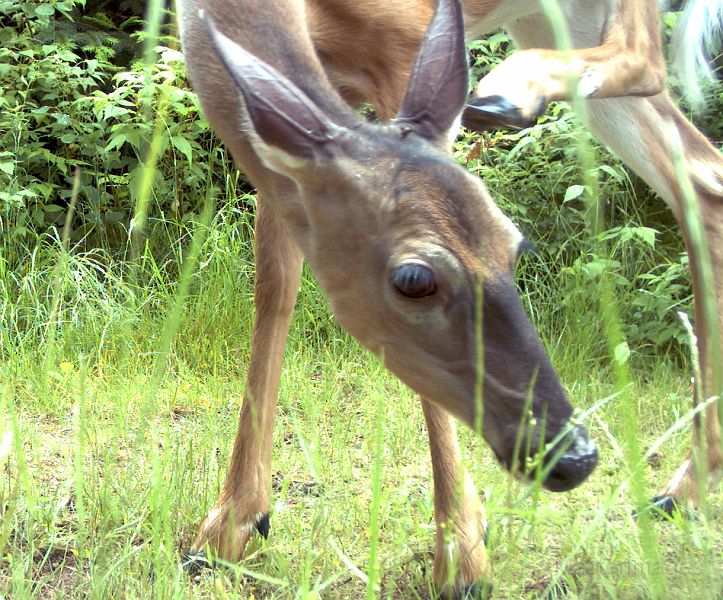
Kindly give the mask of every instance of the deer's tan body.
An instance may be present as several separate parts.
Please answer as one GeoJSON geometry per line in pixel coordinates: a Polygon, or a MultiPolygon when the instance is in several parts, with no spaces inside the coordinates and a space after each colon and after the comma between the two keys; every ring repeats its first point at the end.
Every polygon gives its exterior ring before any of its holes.
{"type": "MultiPolygon", "coordinates": [[[[511,453],[530,393],[534,416],[546,414],[546,430],[527,428],[521,434],[552,441],[563,434],[570,446],[545,483],[553,489],[568,489],[583,480],[595,464],[595,450],[580,427],[565,433],[572,410],[514,291],[512,268],[522,237],[490,199],[483,185],[446,158],[446,148],[463,109],[466,84],[461,25],[454,0],[442,0],[426,39],[425,32],[436,7],[431,0],[283,0],[179,0],[182,41],[191,79],[207,117],[260,193],[256,238],[256,313],[249,375],[227,479],[218,502],[201,526],[193,551],[207,550],[227,560],[238,560],[254,528],[266,529],[271,476],[271,436],[283,351],[304,257],[309,261],[341,324],[371,350],[382,355],[388,367],[422,396],[434,470],[437,535],[435,578],[443,588],[459,591],[489,578],[481,504],[469,477],[461,466],[452,414],[481,431],[504,464],[515,467],[511,453]],[[349,107],[363,101],[373,103],[382,119],[397,118],[389,125],[373,126],[362,123],[349,107]],[[474,342],[481,322],[484,335],[484,358],[474,342]],[[481,377],[484,399],[475,395],[481,377]]],[[[534,117],[548,101],[568,97],[570,81],[588,98],[592,129],[666,200],[680,220],[683,206],[664,132],[666,120],[673,119],[682,138],[690,172],[701,203],[715,271],[718,303],[723,283],[723,172],[720,154],[678,113],[664,90],[665,70],[661,59],[658,16],[654,0],[570,0],[563,3],[575,49],[567,58],[553,50],[553,37],[536,1],[465,0],[461,5],[468,37],[506,25],[522,48],[481,81],[463,119],[472,125],[521,124],[534,117]]],[[[707,429],[710,472],[720,470],[719,432],[715,410],[710,410],[707,429]]],[[[689,460],[665,492],[678,497],[695,494],[689,460]]],[[[710,356],[705,322],[698,320],[703,356],[710,356]]],[[[715,393],[709,369],[704,393],[715,393]]]]}

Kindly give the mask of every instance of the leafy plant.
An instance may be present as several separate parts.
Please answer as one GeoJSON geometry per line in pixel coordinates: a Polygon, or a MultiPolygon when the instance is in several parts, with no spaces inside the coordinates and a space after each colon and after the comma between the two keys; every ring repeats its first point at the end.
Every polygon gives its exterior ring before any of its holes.
{"type": "MultiPolygon", "coordinates": [[[[124,71],[114,64],[117,42],[113,32],[72,35],[67,23],[81,19],[82,0],[69,0],[57,3],[36,3],[0,2],[0,13],[6,25],[0,32],[0,86],[3,90],[0,100],[0,228],[6,235],[23,237],[64,221],[75,171],[81,173],[80,198],[72,239],[123,247],[137,194],[145,153],[155,127],[161,128],[160,143],[161,155],[153,186],[155,213],[183,219],[197,213],[208,182],[220,178],[208,168],[213,153],[225,160],[224,152],[212,137],[207,124],[200,118],[198,103],[185,80],[180,53],[168,46],[157,47],[158,61],[149,67],[138,61],[124,71]]],[[[164,41],[176,44],[172,37],[164,41]]]]}

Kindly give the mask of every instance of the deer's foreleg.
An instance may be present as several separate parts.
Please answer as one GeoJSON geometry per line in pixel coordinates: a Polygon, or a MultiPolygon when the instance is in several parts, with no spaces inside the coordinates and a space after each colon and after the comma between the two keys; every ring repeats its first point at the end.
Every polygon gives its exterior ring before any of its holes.
{"type": "Polygon", "coordinates": [[[239,419],[239,423],[226,480],[218,500],[202,524],[192,548],[192,555],[209,549],[211,556],[229,561],[238,561],[241,557],[246,543],[256,529],[264,536],[268,534],[271,480],[271,441],[283,355],[291,317],[299,285],[302,260],[301,252],[271,208],[263,202],[258,203],[255,238],[256,260],[255,302],[256,310],[248,377],[239,419]]]}
{"type": "Polygon", "coordinates": [[[434,579],[438,589],[447,596],[478,597],[487,590],[491,581],[491,567],[486,553],[485,540],[486,524],[482,505],[470,476],[461,464],[461,454],[457,439],[454,420],[448,413],[423,399],[422,404],[428,430],[434,482],[434,499],[436,530],[436,543],[434,567],[434,579]]]}

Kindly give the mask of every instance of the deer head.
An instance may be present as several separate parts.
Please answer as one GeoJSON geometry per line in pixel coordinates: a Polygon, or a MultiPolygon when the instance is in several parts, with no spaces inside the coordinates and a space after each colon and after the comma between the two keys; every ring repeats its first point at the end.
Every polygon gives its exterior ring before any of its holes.
{"type": "Polygon", "coordinates": [[[597,454],[583,427],[568,427],[572,409],[542,345],[522,307],[514,282],[515,260],[525,242],[517,229],[495,204],[482,183],[450,158],[447,147],[464,107],[468,88],[468,68],[464,45],[461,7],[456,0],[440,0],[415,64],[401,108],[393,122],[374,125],[322,98],[333,93],[328,83],[320,80],[318,89],[308,84],[309,77],[285,76],[222,34],[209,18],[204,19],[212,45],[238,88],[245,136],[264,170],[273,173],[285,193],[267,199],[284,219],[329,298],[337,320],[413,390],[480,430],[500,460],[510,468],[517,468],[516,447],[524,454],[562,437],[561,457],[544,482],[550,489],[567,489],[580,483],[594,468],[597,454]]]}

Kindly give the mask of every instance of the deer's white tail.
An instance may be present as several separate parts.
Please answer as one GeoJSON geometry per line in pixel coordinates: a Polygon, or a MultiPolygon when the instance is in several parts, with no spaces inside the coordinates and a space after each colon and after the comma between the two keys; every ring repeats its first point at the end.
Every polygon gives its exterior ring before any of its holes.
{"type": "Polygon", "coordinates": [[[703,97],[701,83],[707,80],[712,82],[713,76],[708,60],[720,51],[723,38],[723,0],[687,0],[683,13],[673,34],[674,69],[682,85],[686,95],[693,104],[699,106],[703,104],[703,97]]]}

